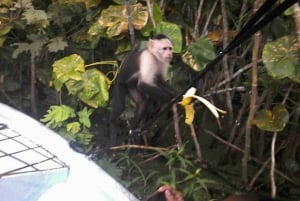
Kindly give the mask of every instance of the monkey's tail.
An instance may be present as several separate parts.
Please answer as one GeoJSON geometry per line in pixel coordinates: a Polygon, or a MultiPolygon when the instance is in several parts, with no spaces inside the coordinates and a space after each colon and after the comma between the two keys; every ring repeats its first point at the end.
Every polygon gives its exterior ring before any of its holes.
{"type": "Polygon", "coordinates": [[[116,83],[113,85],[111,103],[110,123],[110,138],[112,143],[115,143],[116,141],[117,136],[120,132],[121,131],[120,126],[120,120],[119,118],[125,108],[126,94],[126,88],[120,83],[116,79],[116,83]]]}

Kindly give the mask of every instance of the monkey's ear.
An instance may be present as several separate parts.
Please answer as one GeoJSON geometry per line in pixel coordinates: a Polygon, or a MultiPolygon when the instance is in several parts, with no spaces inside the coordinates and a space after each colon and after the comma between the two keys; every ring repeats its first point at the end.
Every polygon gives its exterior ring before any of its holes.
{"type": "Polygon", "coordinates": [[[154,46],[155,40],[154,40],[150,38],[149,38],[148,42],[147,46],[148,44],[148,49],[152,50],[154,46]]]}

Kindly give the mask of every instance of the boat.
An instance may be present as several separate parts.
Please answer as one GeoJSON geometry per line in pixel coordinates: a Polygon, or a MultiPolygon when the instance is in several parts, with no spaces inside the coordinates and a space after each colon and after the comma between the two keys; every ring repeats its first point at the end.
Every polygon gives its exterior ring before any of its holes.
{"type": "Polygon", "coordinates": [[[27,115],[7,105],[0,103],[0,201],[55,201],[59,200],[76,201],[139,201],[136,197],[98,165],[86,156],[73,150],[69,145],[68,141],[41,123],[27,115]]]}

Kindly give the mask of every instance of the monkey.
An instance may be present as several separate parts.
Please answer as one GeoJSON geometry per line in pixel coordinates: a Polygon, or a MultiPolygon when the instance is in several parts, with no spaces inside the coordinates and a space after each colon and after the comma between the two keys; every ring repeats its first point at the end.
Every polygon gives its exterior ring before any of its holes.
{"type": "Polygon", "coordinates": [[[117,135],[120,131],[119,125],[119,118],[125,108],[126,98],[128,96],[135,102],[135,113],[131,125],[131,129],[136,129],[139,124],[148,111],[149,107],[154,105],[159,108],[177,95],[176,91],[166,80],[168,69],[173,56],[173,46],[169,38],[163,34],[157,34],[150,37],[146,48],[139,50],[139,45],[134,48],[127,56],[121,65],[120,70],[113,84],[110,121],[110,134],[111,142],[115,143],[117,135]]]}

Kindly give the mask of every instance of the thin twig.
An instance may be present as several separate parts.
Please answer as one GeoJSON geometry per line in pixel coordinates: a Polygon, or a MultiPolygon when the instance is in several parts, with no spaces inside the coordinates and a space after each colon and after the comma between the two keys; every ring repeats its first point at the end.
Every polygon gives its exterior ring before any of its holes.
{"type": "Polygon", "coordinates": [[[246,91],[245,87],[241,86],[237,86],[239,87],[234,87],[222,89],[221,90],[213,91],[209,93],[204,95],[204,97],[211,96],[215,94],[219,94],[233,91],[244,92],[246,91]]]}
{"type": "MultiPolygon", "coordinates": [[[[251,91],[249,111],[248,117],[246,123],[245,130],[245,134],[244,155],[242,161],[242,165],[243,171],[242,169],[243,181],[245,186],[248,186],[248,162],[250,154],[251,144],[251,132],[252,124],[255,112],[256,112],[257,92],[258,69],[257,65],[258,61],[259,53],[261,38],[261,33],[259,30],[254,36],[254,43],[252,51],[252,65],[253,63],[252,70],[251,91]]],[[[262,3],[262,1],[260,0],[256,0],[254,3],[253,12],[255,13],[258,9],[262,3]]]]}
{"type": "Polygon", "coordinates": [[[199,36],[199,26],[201,18],[202,9],[204,0],[200,0],[197,11],[197,14],[194,27],[194,31],[193,36],[194,38],[198,38],[199,36]]]}
{"type": "MultiPolygon", "coordinates": [[[[244,153],[244,150],[237,146],[228,142],[209,130],[203,129],[205,133],[206,133],[213,137],[224,144],[228,145],[229,146],[235,150],[240,152],[243,153],[244,153]]],[[[278,170],[275,169],[274,172],[280,176],[287,181],[288,181],[294,185],[298,187],[300,187],[300,185],[286,175],[282,172],[278,170]]],[[[261,165],[265,164],[260,160],[253,156],[249,155],[249,161],[251,161],[251,160],[261,165]]]]}
{"type": "Polygon", "coordinates": [[[151,22],[154,28],[156,27],[156,23],[154,19],[152,8],[150,0],[146,0],[147,6],[148,11],[151,22]]]}
{"type": "MultiPolygon", "coordinates": [[[[258,177],[262,174],[264,170],[270,162],[271,161],[271,157],[266,160],[265,161],[257,173],[254,175],[246,188],[247,191],[250,191],[253,187],[254,184],[258,177]]],[[[286,145],[284,144],[287,144],[283,142],[276,151],[275,155],[285,147],[286,145]]]]}
{"type": "MultiPolygon", "coordinates": [[[[217,86],[213,87],[215,88],[218,88],[228,83],[229,82],[230,82],[244,72],[250,69],[253,65],[252,61],[251,63],[244,66],[237,71],[228,79],[226,79],[218,83],[217,86]]],[[[258,59],[257,62],[261,62],[262,60],[263,59],[258,59]]],[[[211,91],[213,89],[212,87],[211,91]]]]}
{"type": "MultiPolygon", "coordinates": [[[[221,0],[221,10],[222,16],[223,34],[223,49],[225,49],[227,47],[228,43],[228,37],[229,29],[227,13],[226,5],[225,0],[221,0]]],[[[230,91],[225,93],[225,98],[226,106],[228,114],[228,119],[229,125],[232,124],[233,120],[233,114],[232,99],[230,91]]],[[[228,55],[224,55],[224,56],[222,59],[222,64],[223,66],[225,79],[230,79],[232,73],[231,72],[228,59],[228,55]]],[[[226,88],[230,88],[230,83],[226,84],[226,88]]]]}
{"type": "Polygon", "coordinates": [[[180,133],[179,122],[177,107],[176,103],[175,105],[174,103],[172,107],[173,114],[173,118],[174,126],[175,134],[176,142],[177,142],[179,147],[182,146],[182,141],[180,133]]]}
{"type": "Polygon", "coordinates": [[[190,127],[192,139],[193,139],[196,151],[197,157],[200,163],[201,161],[202,163],[202,156],[199,142],[198,141],[195,129],[193,124],[191,124],[190,127]]]}
{"type": "Polygon", "coordinates": [[[134,29],[131,19],[131,13],[129,0],[124,0],[125,2],[126,10],[126,14],[128,25],[130,37],[131,44],[134,45],[135,43],[135,36],[134,29]]]}
{"type": "Polygon", "coordinates": [[[295,3],[293,9],[294,7],[294,19],[296,27],[297,36],[298,40],[298,47],[300,51],[300,8],[299,4],[295,3]]]}
{"type": "Polygon", "coordinates": [[[211,9],[210,8],[210,12],[206,20],[204,27],[203,27],[201,36],[205,36],[207,33],[207,29],[210,22],[213,14],[217,5],[218,1],[219,0],[216,0],[213,5],[211,9]]]}
{"type": "Polygon", "coordinates": [[[140,149],[151,150],[160,152],[163,151],[167,151],[175,147],[177,147],[177,145],[174,145],[166,148],[162,147],[155,147],[151,146],[139,145],[130,144],[126,144],[126,145],[115,146],[108,148],[111,150],[126,149],[131,148],[140,149]]]}
{"type": "Polygon", "coordinates": [[[271,159],[270,176],[271,190],[272,192],[271,191],[271,196],[274,200],[276,197],[276,188],[275,173],[274,175],[275,169],[275,145],[277,136],[277,132],[274,132],[272,140],[271,149],[271,159]]]}

